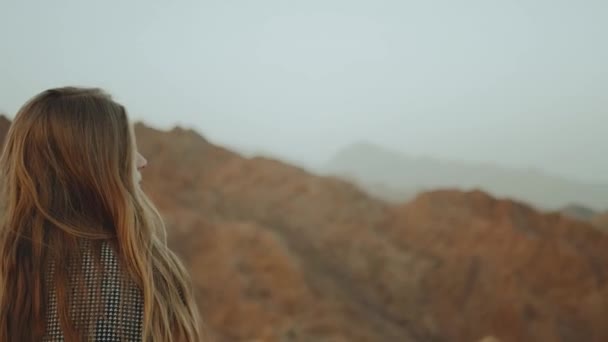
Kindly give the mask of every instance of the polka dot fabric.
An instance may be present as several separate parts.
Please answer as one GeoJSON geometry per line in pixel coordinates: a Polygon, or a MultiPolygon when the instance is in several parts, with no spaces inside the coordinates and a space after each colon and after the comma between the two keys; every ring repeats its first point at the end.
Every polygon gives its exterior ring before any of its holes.
{"type": "MultiPolygon", "coordinates": [[[[99,272],[94,266],[92,256],[86,252],[83,262],[85,288],[84,293],[71,292],[73,303],[69,314],[77,321],[82,321],[84,317],[92,316],[88,313],[95,312],[101,313],[95,318],[90,318],[88,324],[90,333],[89,341],[109,342],[142,341],[143,303],[143,298],[141,290],[121,273],[118,259],[113,249],[107,244],[103,244],[101,251],[101,261],[104,272],[99,272]],[[101,301],[96,300],[96,285],[101,279],[101,301]]],[[[54,271],[54,267],[51,262],[47,279],[48,299],[47,332],[42,342],[61,342],[65,341],[57,313],[57,307],[56,294],[51,282],[54,271]]]]}

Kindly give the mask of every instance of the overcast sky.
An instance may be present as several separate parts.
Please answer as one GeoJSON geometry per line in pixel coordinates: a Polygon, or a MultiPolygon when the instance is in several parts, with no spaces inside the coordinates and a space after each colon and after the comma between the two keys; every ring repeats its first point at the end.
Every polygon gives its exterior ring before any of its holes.
{"type": "Polygon", "coordinates": [[[129,108],[132,117],[165,129],[176,124],[193,127],[216,143],[272,152],[307,162],[322,162],[343,146],[365,139],[410,154],[469,161],[491,162],[509,166],[537,168],[576,179],[608,182],[608,0],[419,0],[308,0],[304,1],[268,0],[166,1],[0,0],[0,109],[12,115],[25,100],[45,88],[69,84],[104,87],[129,108]]]}

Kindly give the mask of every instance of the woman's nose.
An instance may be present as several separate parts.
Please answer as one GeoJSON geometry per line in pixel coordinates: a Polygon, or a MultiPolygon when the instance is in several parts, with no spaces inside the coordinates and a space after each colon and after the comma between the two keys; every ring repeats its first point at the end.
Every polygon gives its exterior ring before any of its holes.
{"type": "Polygon", "coordinates": [[[147,160],[140,154],[138,154],[138,158],[137,165],[138,170],[140,170],[146,167],[147,165],[147,160]]]}

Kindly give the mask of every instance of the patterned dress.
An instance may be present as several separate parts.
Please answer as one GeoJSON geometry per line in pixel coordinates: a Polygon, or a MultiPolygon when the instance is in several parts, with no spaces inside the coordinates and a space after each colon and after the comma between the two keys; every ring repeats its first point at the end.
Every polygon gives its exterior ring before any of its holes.
{"type": "MultiPolygon", "coordinates": [[[[109,244],[103,243],[101,250],[101,262],[104,272],[100,272],[94,267],[92,255],[86,252],[82,265],[84,273],[84,280],[87,285],[84,296],[73,290],[73,307],[78,309],[70,312],[73,318],[81,321],[83,317],[89,316],[86,312],[94,312],[95,308],[103,307],[98,311],[103,313],[94,318],[90,318],[87,323],[90,332],[89,341],[101,342],[142,341],[143,303],[143,296],[141,290],[124,276],[121,272],[116,254],[109,244]],[[97,284],[101,279],[101,300],[96,300],[97,296],[95,292],[96,287],[91,284],[97,284]]],[[[47,316],[47,332],[42,342],[54,342],[65,341],[57,313],[57,306],[55,288],[50,284],[54,270],[54,266],[51,262],[47,278],[48,311],[47,316]]]]}

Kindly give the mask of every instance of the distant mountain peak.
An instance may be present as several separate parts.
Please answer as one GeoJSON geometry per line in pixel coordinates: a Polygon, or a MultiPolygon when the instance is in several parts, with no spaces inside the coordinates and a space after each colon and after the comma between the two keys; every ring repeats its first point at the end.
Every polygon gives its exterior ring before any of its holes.
{"type": "Polygon", "coordinates": [[[590,208],[577,204],[570,204],[560,210],[560,213],[568,217],[575,219],[584,221],[588,221],[595,217],[598,213],[590,208]]]}
{"type": "Polygon", "coordinates": [[[350,179],[356,180],[364,189],[372,186],[377,189],[379,185],[392,189],[386,199],[394,198],[394,193],[402,191],[410,193],[415,189],[443,188],[482,189],[496,196],[515,198],[548,210],[558,210],[574,202],[589,208],[602,209],[608,207],[608,184],[588,184],[551,175],[533,168],[519,169],[500,166],[494,164],[447,160],[428,157],[413,157],[390,148],[386,148],[369,141],[359,141],[340,150],[326,163],[324,172],[337,175],[346,175],[350,179]]]}

